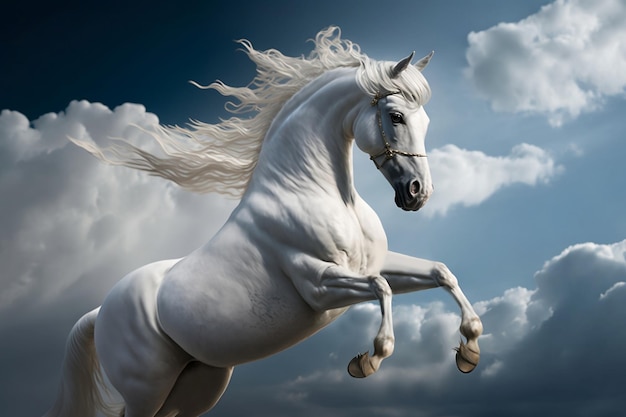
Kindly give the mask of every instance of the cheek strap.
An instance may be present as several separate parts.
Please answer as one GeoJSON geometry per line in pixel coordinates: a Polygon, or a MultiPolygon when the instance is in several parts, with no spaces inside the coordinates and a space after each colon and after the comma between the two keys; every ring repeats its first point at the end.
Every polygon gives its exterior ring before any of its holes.
{"type": "Polygon", "coordinates": [[[380,93],[376,93],[371,102],[371,106],[377,106],[376,117],[377,115],[377,122],[385,148],[379,153],[374,155],[370,155],[370,158],[374,163],[378,170],[388,161],[392,159],[397,155],[412,157],[427,157],[427,154],[413,153],[392,148],[388,141],[383,126],[380,105],[378,105],[381,98],[400,93],[400,90],[382,95],[380,93]],[[386,158],[380,163],[378,163],[377,159],[383,156],[386,158]]]}

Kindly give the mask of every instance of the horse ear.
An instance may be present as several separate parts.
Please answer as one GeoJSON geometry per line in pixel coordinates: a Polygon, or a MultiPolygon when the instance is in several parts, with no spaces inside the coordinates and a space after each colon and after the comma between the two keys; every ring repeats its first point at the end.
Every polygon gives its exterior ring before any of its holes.
{"type": "Polygon", "coordinates": [[[416,68],[420,71],[422,71],[428,64],[430,60],[434,54],[434,51],[431,51],[430,53],[418,61],[415,65],[416,68]]]}
{"type": "Polygon", "coordinates": [[[398,62],[395,66],[392,71],[391,78],[395,78],[403,71],[409,66],[414,56],[415,52],[413,51],[409,56],[398,62]]]}

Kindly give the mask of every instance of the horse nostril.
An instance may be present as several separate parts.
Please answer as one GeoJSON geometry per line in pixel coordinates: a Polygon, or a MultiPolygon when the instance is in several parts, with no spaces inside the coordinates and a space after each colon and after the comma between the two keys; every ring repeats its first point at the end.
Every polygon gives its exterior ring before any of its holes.
{"type": "Polygon", "coordinates": [[[416,181],[411,182],[409,188],[410,195],[413,197],[417,195],[420,192],[421,186],[418,180],[414,180],[416,181]]]}

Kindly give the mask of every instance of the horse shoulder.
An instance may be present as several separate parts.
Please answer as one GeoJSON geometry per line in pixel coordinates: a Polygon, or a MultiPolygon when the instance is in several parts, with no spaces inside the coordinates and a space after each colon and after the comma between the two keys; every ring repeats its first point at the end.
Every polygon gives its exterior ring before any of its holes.
{"type": "Polygon", "coordinates": [[[291,280],[297,279],[315,282],[327,267],[334,265],[340,265],[359,273],[377,273],[382,265],[386,251],[387,240],[381,223],[375,212],[358,196],[353,204],[347,204],[340,199],[322,195],[311,197],[304,195],[285,194],[278,196],[260,194],[249,200],[237,218],[243,228],[247,228],[263,244],[273,248],[275,257],[291,280]]]}

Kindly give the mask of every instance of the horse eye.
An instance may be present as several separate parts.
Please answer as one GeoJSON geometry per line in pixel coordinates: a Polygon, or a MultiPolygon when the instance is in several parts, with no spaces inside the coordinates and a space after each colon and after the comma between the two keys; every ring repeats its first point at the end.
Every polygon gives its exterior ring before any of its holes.
{"type": "Polygon", "coordinates": [[[392,123],[397,124],[405,124],[404,119],[402,114],[398,112],[393,112],[389,114],[391,115],[390,116],[392,123]]]}

